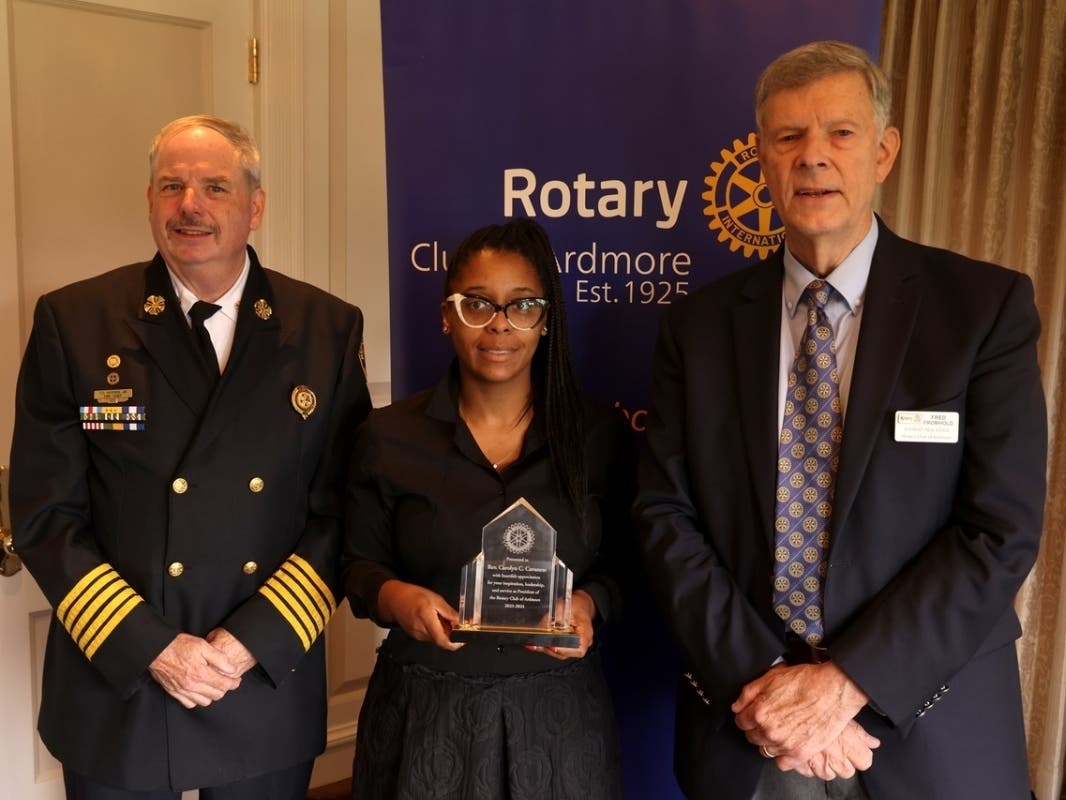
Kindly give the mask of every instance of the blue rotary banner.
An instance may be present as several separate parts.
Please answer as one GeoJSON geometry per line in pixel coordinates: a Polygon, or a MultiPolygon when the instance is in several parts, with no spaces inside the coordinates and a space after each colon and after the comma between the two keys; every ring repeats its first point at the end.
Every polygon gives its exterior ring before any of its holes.
{"type": "MultiPolygon", "coordinates": [[[[474,228],[516,216],[533,217],[547,229],[557,252],[579,377],[589,393],[622,408],[639,434],[649,391],[651,358],[659,312],[679,296],[770,253],[782,238],[756,159],[752,95],[757,75],[774,56],[808,40],[832,38],[854,42],[876,56],[880,39],[881,0],[842,4],[828,0],[752,3],[741,0],[542,0],[538,2],[407,0],[381,2],[386,126],[393,396],[397,399],[434,383],[451,360],[451,341],[440,334],[439,306],[450,248],[474,228]]],[[[671,770],[673,694],[679,672],[676,654],[653,608],[638,599],[622,627],[609,632],[603,651],[619,717],[629,797],[680,797],[671,770]]]]}

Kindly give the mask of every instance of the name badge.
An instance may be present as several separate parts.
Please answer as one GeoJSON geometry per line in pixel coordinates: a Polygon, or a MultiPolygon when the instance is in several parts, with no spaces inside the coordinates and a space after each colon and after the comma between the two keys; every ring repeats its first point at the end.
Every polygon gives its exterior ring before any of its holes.
{"type": "Polygon", "coordinates": [[[959,438],[959,412],[913,411],[896,411],[895,416],[895,442],[949,443],[957,443],[959,438]]]}

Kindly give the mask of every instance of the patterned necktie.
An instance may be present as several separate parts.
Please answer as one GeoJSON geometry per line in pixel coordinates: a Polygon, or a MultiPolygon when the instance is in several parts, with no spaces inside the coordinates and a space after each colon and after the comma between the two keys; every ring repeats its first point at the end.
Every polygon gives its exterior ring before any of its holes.
{"type": "Polygon", "coordinates": [[[808,304],[807,322],[794,366],[789,375],[780,440],[776,502],[773,601],[776,614],[786,623],[788,629],[813,646],[823,639],[822,604],[834,490],[843,431],[834,335],[824,309],[834,289],[822,280],[811,282],[800,299],[808,304]]]}
{"type": "Polygon", "coordinates": [[[205,362],[209,372],[217,378],[220,371],[216,353],[209,333],[204,324],[205,320],[214,315],[222,307],[203,301],[196,301],[188,312],[191,322],[191,327],[197,348],[205,362]]]}

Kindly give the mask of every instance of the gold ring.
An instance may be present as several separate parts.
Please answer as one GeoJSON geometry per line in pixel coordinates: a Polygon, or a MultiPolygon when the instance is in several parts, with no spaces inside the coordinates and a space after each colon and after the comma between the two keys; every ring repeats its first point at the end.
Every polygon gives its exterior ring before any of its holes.
{"type": "Polygon", "coordinates": [[[774,759],[775,757],[768,749],[765,745],[759,746],[759,751],[764,758],[770,759],[774,759]]]}

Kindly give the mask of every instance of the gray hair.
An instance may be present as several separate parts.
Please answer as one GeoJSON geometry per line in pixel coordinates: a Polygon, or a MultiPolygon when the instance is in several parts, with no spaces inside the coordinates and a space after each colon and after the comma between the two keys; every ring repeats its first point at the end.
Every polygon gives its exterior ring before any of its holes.
{"type": "Polygon", "coordinates": [[[164,126],[155,136],[150,147],[149,154],[150,177],[154,179],[156,162],[159,151],[166,140],[174,135],[190,129],[203,128],[213,130],[227,139],[235,148],[240,166],[251,189],[259,188],[261,183],[259,150],[255,142],[243,127],[238,124],[213,115],[193,115],[176,119],[164,126]]]}
{"type": "Polygon", "coordinates": [[[805,44],[781,55],[768,65],[757,82],[755,92],[755,112],[757,125],[762,131],[766,100],[776,92],[803,87],[819,79],[844,72],[856,72],[865,79],[873,107],[875,124],[879,133],[883,133],[889,123],[892,103],[892,88],[884,72],[861,48],[845,42],[827,40],[805,44]]]}

